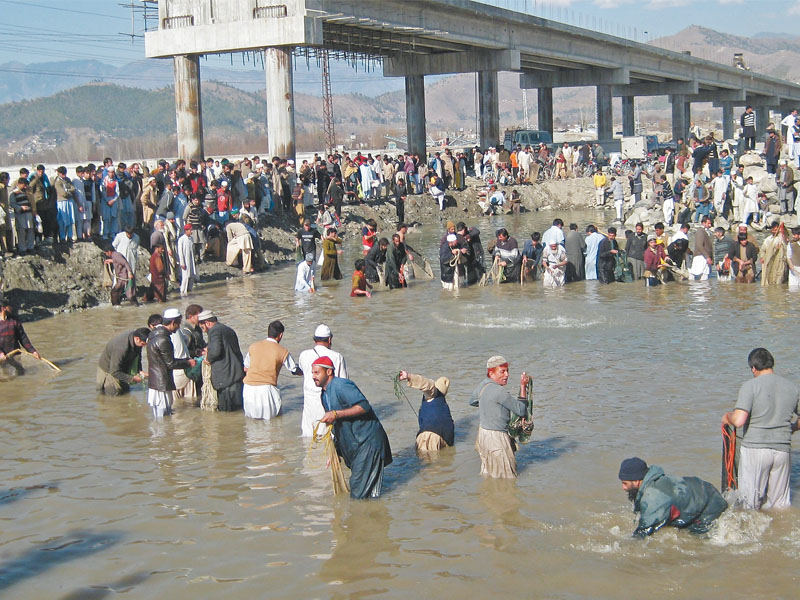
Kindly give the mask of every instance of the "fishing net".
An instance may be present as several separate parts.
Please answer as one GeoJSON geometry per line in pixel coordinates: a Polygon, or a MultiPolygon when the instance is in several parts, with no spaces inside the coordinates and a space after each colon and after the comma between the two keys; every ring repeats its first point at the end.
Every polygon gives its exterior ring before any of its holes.
{"type": "Polygon", "coordinates": [[[526,388],[527,411],[524,418],[516,415],[512,415],[507,430],[509,435],[520,444],[526,444],[530,439],[534,428],[533,417],[533,380],[529,379],[526,388]]]}
{"type": "Polygon", "coordinates": [[[417,412],[408,398],[405,392],[404,387],[402,383],[399,378],[399,374],[397,374],[393,377],[394,393],[395,397],[399,400],[404,400],[409,406],[416,416],[417,412]]]}
{"type": "Polygon", "coordinates": [[[207,360],[203,360],[201,369],[203,382],[200,406],[202,410],[213,411],[218,410],[218,397],[211,380],[211,365],[207,360]]]}
{"type": "Polygon", "coordinates": [[[336,450],[332,433],[333,427],[320,422],[315,425],[308,453],[310,458],[313,451],[323,445],[326,463],[330,469],[334,495],[338,495],[344,493],[349,493],[349,486],[342,469],[341,460],[336,450]],[[325,433],[319,434],[319,428],[325,428],[325,433]]]}
{"type": "Polygon", "coordinates": [[[406,264],[410,264],[415,278],[433,280],[435,277],[433,271],[429,262],[420,254],[418,252],[409,250],[409,252],[415,259],[406,264]]]}
{"type": "Polygon", "coordinates": [[[61,368],[54,363],[44,358],[37,358],[32,354],[21,348],[18,348],[8,353],[4,359],[0,361],[0,381],[7,381],[24,374],[39,376],[46,376],[52,373],[61,372],[61,368]]]}
{"type": "Polygon", "coordinates": [[[620,250],[616,256],[616,262],[614,275],[616,281],[621,282],[628,283],[633,281],[633,277],[626,253],[620,250]]]}

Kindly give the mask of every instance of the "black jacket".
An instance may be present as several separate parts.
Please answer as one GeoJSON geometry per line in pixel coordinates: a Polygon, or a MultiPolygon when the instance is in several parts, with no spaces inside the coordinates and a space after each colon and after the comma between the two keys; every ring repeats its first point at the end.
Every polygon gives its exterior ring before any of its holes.
{"type": "Polygon", "coordinates": [[[210,362],[212,370],[212,382],[215,389],[220,390],[242,381],[245,375],[243,367],[243,357],[239,345],[238,337],[233,329],[221,323],[216,323],[208,332],[207,360],[210,362]]]}
{"type": "Polygon", "coordinates": [[[149,389],[161,391],[171,391],[176,389],[172,371],[176,369],[183,369],[190,366],[188,359],[175,359],[174,350],[170,337],[170,332],[162,326],[157,326],[150,334],[146,345],[149,369],[148,382],[149,389]]]}

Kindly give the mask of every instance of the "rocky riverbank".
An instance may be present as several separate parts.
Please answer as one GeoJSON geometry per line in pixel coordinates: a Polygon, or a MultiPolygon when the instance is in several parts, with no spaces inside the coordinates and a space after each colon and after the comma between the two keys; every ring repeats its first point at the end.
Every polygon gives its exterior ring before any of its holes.
{"type": "MultiPolygon", "coordinates": [[[[35,254],[4,260],[5,295],[17,309],[22,319],[28,321],[43,318],[57,313],[85,309],[109,302],[109,290],[102,285],[102,251],[97,243],[77,243],[73,245],[44,245],[37,247],[35,254]]],[[[593,204],[594,194],[590,177],[566,181],[551,181],[540,184],[515,187],[520,193],[523,211],[580,209],[593,204]]],[[[482,214],[476,202],[479,190],[484,186],[472,178],[466,190],[447,192],[447,208],[441,213],[429,194],[408,197],[405,212],[406,221],[413,226],[444,221],[474,220],[482,214]]],[[[298,228],[296,219],[280,214],[270,214],[261,223],[259,229],[266,264],[259,270],[268,271],[272,266],[293,261],[295,256],[295,234],[298,228]]],[[[360,243],[360,232],[366,220],[375,219],[381,231],[390,233],[397,226],[394,201],[379,200],[369,204],[347,205],[343,209],[344,221],[340,234],[351,243],[360,243]]],[[[223,261],[204,261],[198,268],[200,284],[242,276],[241,269],[227,266],[223,261]]],[[[145,288],[149,254],[146,250],[141,250],[137,267],[140,298],[145,288]]]]}

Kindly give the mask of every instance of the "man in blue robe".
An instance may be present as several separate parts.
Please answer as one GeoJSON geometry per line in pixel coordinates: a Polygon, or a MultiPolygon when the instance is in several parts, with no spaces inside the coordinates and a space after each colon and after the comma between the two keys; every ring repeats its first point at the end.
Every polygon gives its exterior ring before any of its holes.
{"type": "Polygon", "coordinates": [[[388,438],[381,424],[364,395],[350,379],[334,377],[334,365],[329,357],[323,356],[312,362],[312,378],[315,384],[322,389],[321,401],[326,412],[320,421],[333,426],[337,452],[344,460],[346,466],[351,469],[350,488],[350,496],[355,499],[376,498],[381,492],[384,467],[392,462],[392,456],[388,438]]]}

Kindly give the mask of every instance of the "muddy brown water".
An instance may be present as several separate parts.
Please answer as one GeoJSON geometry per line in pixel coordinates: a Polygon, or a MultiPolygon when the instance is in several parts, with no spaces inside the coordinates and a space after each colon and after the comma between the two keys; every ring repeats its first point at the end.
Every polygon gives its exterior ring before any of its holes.
{"type": "MultiPolygon", "coordinates": [[[[558,290],[516,285],[462,289],[457,299],[434,283],[414,283],[409,290],[377,293],[370,299],[349,299],[349,276],[360,249],[350,243],[344,261],[346,280],[323,287],[315,298],[293,295],[293,268],[204,288],[193,298],[237,330],[243,348],[265,335],[267,322],[278,317],[287,327],[284,343],[296,357],[310,345],[314,326],[325,321],[334,330],[334,347],[345,355],[351,375],[372,403],[388,433],[396,460],[385,472],[385,490],[380,500],[361,502],[332,496],[328,474],[300,437],[301,379],[281,374],[283,414],[269,423],[182,407],[161,422],[151,418],[142,388],[120,399],[95,395],[95,363],[106,341],[117,332],[142,325],[152,308],[99,308],[27,324],[26,329],[43,355],[67,363],[59,376],[39,370],[0,385],[4,476],[0,497],[0,598],[101,598],[122,592],[132,598],[442,598],[495,596],[557,598],[796,598],[800,536],[798,501],[800,461],[795,451],[792,479],[795,506],[781,514],[727,513],[714,533],[701,538],[669,528],[644,541],[630,539],[635,518],[615,476],[621,459],[636,454],[674,474],[697,475],[720,485],[720,415],[732,406],[739,386],[749,375],[745,355],[763,344],[775,353],[778,371],[800,381],[796,352],[798,295],[784,290],[711,282],[648,289],[640,284],[577,283],[558,290]],[[511,361],[512,381],[523,369],[535,375],[536,425],[532,441],[518,452],[520,476],[516,482],[482,481],[474,445],[479,415],[466,402],[482,375],[486,357],[501,352],[511,361]],[[409,406],[394,397],[391,376],[401,368],[431,376],[448,375],[452,383],[448,399],[457,426],[456,445],[430,464],[419,461],[412,450],[418,423],[409,406]]],[[[496,218],[478,223],[485,233],[503,224],[522,241],[531,229],[543,230],[554,215],[538,213],[517,218],[496,218]]],[[[431,226],[410,235],[410,243],[434,259],[442,228],[431,226]]],[[[572,218],[583,225],[599,215],[577,212],[572,218]]],[[[183,308],[190,302],[176,299],[168,305],[183,308]]]]}

